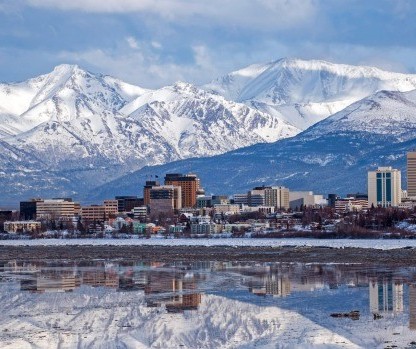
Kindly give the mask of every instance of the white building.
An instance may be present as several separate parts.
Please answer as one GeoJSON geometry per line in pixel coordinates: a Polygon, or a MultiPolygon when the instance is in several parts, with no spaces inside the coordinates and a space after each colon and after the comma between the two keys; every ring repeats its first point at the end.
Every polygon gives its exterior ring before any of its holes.
{"type": "Polygon", "coordinates": [[[324,195],[316,195],[311,191],[290,191],[289,194],[290,208],[293,209],[299,208],[302,206],[308,207],[325,206],[327,205],[327,200],[322,196],[324,195]]]}
{"type": "Polygon", "coordinates": [[[378,167],[377,170],[368,172],[368,206],[381,207],[396,207],[400,204],[402,192],[401,187],[401,172],[398,170],[391,167],[378,167]]]}

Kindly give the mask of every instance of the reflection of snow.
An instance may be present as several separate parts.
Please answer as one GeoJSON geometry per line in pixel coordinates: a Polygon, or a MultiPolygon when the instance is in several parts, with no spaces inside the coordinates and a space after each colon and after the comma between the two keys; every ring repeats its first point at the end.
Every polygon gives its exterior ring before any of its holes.
{"type": "Polygon", "coordinates": [[[74,293],[34,294],[21,292],[8,285],[3,285],[1,292],[1,301],[4,306],[3,314],[0,321],[0,347],[5,348],[47,347],[78,348],[125,348],[177,348],[181,346],[188,348],[215,348],[250,347],[255,344],[259,347],[284,343],[289,347],[302,344],[315,345],[342,342],[348,347],[357,347],[347,339],[326,329],[295,312],[274,307],[263,307],[212,295],[205,295],[198,311],[192,311],[181,314],[167,314],[163,308],[146,308],[142,292],[116,292],[107,289],[82,287],[74,293]]]}

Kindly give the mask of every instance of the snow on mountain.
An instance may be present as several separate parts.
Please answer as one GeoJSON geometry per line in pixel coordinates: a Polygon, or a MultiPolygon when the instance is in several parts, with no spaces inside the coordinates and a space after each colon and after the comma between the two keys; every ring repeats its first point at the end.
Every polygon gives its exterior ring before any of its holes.
{"type": "MultiPolygon", "coordinates": [[[[0,102],[7,101],[2,108],[0,133],[4,145],[31,154],[33,159],[38,159],[36,168],[28,164],[26,172],[41,170],[49,171],[51,177],[47,179],[53,184],[49,189],[64,190],[55,186],[64,177],[76,181],[80,191],[86,186],[103,184],[107,181],[147,165],[154,165],[191,157],[212,156],[251,144],[270,142],[295,135],[299,130],[279,119],[242,104],[228,101],[219,95],[213,94],[186,83],[180,83],[154,91],[146,90],[107,76],[95,75],[76,66],[63,65],[55,68],[53,72],[23,83],[1,85],[0,102]],[[19,108],[14,106],[21,98],[23,105],[19,108]],[[12,104],[7,96],[12,96],[12,104]]],[[[68,185],[66,180],[62,182],[66,189],[77,187],[68,185]]],[[[17,190],[14,195],[31,195],[17,190]]],[[[34,191],[37,183],[30,183],[34,191]]]]}
{"type": "Polygon", "coordinates": [[[9,134],[14,135],[31,130],[42,123],[51,121],[66,122],[81,117],[92,117],[98,115],[117,115],[118,110],[135,97],[147,92],[147,90],[128,84],[113,78],[93,74],[83,70],[75,65],[59,65],[52,72],[29,80],[25,82],[0,85],[0,114],[1,128],[9,134]]]}
{"type": "Polygon", "coordinates": [[[381,91],[364,99],[352,104],[343,110],[331,116],[315,126],[313,126],[305,133],[309,136],[319,137],[326,133],[355,132],[367,132],[373,134],[396,136],[398,141],[404,141],[416,138],[416,90],[408,92],[381,91]]]}
{"type": "Polygon", "coordinates": [[[231,73],[204,86],[204,88],[222,95],[226,98],[244,103],[282,119],[303,130],[323,119],[343,109],[352,103],[380,90],[405,91],[416,89],[416,75],[393,73],[385,71],[372,67],[344,65],[315,60],[307,61],[296,59],[282,59],[277,61],[261,65],[254,65],[231,73]]]}
{"type": "Polygon", "coordinates": [[[133,188],[142,187],[145,176],[153,173],[186,172],[192,171],[200,176],[202,184],[208,193],[229,194],[243,192],[255,186],[266,184],[284,185],[293,190],[311,190],[322,193],[333,192],[343,194],[360,191],[366,191],[367,181],[367,171],[378,166],[392,166],[402,170],[402,182],[406,184],[405,158],[407,150],[416,149],[416,91],[404,92],[396,92],[380,91],[355,103],[349,107],[318,123],[295,137],[268,144],[259,144],[210,158],[190,159],[144,169],[121,178],[106,187],[99,188],[89,195],[106,196],[113,192],[123,191],[127,192],[133,188]]]}

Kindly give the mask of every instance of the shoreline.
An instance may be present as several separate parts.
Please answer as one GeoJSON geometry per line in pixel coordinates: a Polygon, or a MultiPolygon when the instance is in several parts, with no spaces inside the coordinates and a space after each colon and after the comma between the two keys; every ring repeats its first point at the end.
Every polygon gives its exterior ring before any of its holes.
{"type": "Polygon", "coordinates": [[[108,260],[112,259],[137,260],[145,262],[168,262],[181,261],[185,262],[208,261],[248,261],[294,263],[311,263],[324,264],[329,263],[352,264],[412,266],[416,265],[416,248],[381,249],[345,247],[346,248],[298,246],[267,247],[263,246],[241,246],[237,247],[225,246],[166,246],[136,245],[112,246],[108,245],[96,246],[91,245],[51,246],[5,246],[0,244],[0,259],[4,261],[13,260],[37,261],[44,260],[108,260]]]}

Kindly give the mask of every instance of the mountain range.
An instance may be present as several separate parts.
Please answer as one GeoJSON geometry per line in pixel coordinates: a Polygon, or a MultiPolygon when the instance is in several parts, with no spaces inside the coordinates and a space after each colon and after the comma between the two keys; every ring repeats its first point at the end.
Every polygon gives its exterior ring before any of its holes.
{"type": "Polygon", "coordinates": [[[334,64],[326,62],[282,59],[271,63],[253,65],[229,74],[200,87],[183,82],[155,90],[150,90],[129,84],[115,78],[91,73],[76,66],[60,65],[52,72],[24,82],[0,84],[0,184],[3,188],[2,203],[12,203],[31,196],[72,196],[86,202],[87,198],[97,200],[119,194],[141,194],[141,188],[147,177],[168,172],[197,172],[208,192],[230,194],[260,184],[282,184],[294,189],[307,189],[323,192],[365,190],[365,171],[372,166],[387,164],[402,167],[406,150],[416,145],[416,92],[408,92],[416,89],[416,75],[385,72],[375,68],[334,64]]]}

